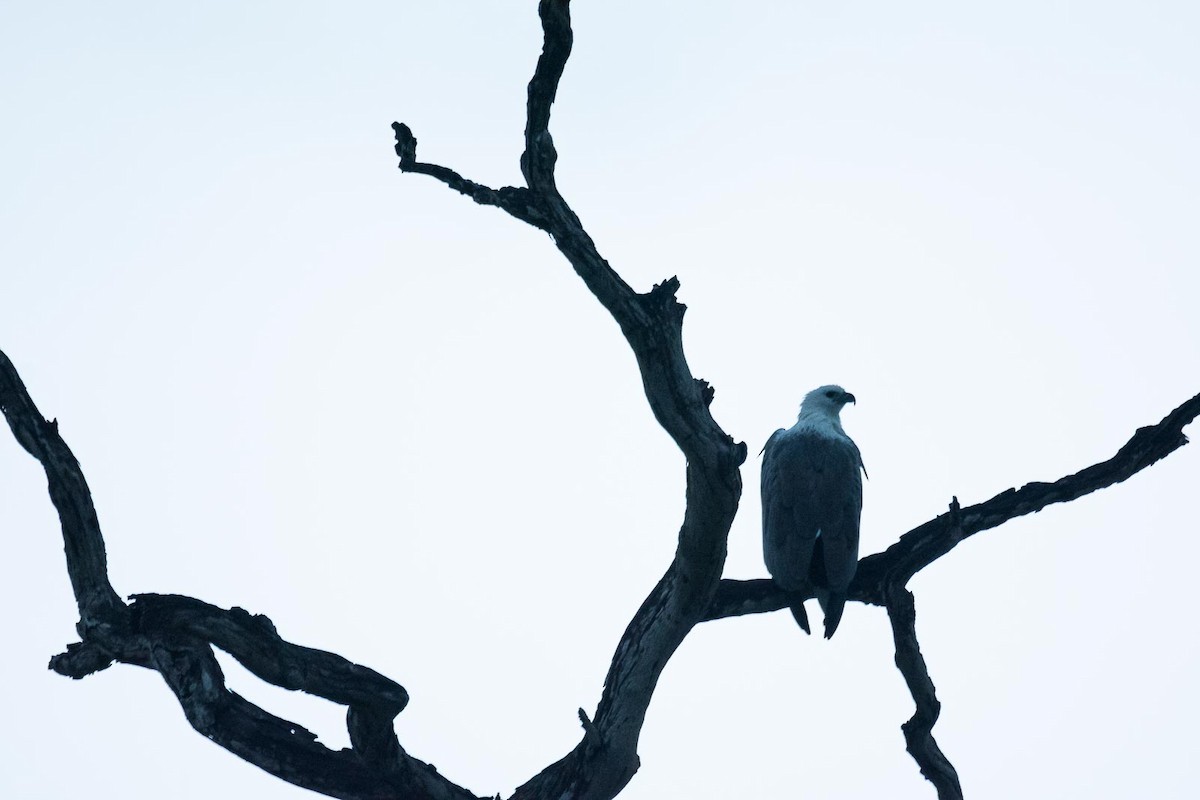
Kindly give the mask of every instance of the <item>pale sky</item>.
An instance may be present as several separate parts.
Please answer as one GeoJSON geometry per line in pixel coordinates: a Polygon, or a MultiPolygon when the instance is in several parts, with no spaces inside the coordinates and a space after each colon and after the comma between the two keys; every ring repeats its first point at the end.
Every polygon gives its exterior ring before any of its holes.
{"type": "MultiPolygon", "coordinates": [[[[404,747],[479,795],[505,794],[575,746],[624,626],[670,561],[683,509],[683,458],[652,419],[626,342],[544,234],[396,167],[390,122],[407,121],[420,141],[419,155],[494,186],[518,182],[526,85],[541,46],[535,1],[5,3],[0,28],[0,344],[81,461],[97,503],[117,592],[176,592],[270,616],[287,640],[334,651],[396,679],[413,697],[396,726],[404,747]]],[[[860,399],[842,415],[867,464],[862,551],[876,552],[959,497],[967,505],[1029,480],[1053,480],[1102,459],[1199,389],[1200,7],[1188,2],[683,3],[576,0],[575,45],[554,112],[559,184],[612,265],[638,290],[678,274],[691,369],[716,387],[715,418],[756,454],[772,430],[790,424],[807,389],[837,381],[860,399]]],[[[1195,798],[1200,648],[1194,612],[1199,448],[1186,448],[1126,483],[975,537],[914,580],[920,639],[944,709],[934,733],[972,798],[1195,798]]],[[[912,714],[883,611],[851,604],[834,641],[803,637],[785,612],[699,626],[666,668],[641,738],[642,769],[621,798],[934,798],[906,751],[899,725],[912,714]]],[[[60,533],[40,467],[7,435],[0,437],[0,602],[10,611],[3,637],[0,798],[297,798],[305,795],[197,736],[158,675],[122,665],[75,683],[44,669],[76,636],[60,533]]],[[[231,688],[345,747],[342,707],[268,687],[226,660],[231,688]]],[[[762,577],[757,457],[744,466],[745,498],[730,538],[727,577],[762,577]]]]}

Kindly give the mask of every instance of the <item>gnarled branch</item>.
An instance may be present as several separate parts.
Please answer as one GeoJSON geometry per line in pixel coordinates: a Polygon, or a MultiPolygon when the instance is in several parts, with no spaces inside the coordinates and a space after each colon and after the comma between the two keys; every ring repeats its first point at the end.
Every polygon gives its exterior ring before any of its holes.
{"type": "Polygon", "coordinates": [[[355,664],[336,654],[291,644],[280,637],[270,619],[262,615],[252,615],[239,607],[227,611],[189,597],[174,595],[141,594],[132,596],[133,630],[148,636],[182,634],[192,635],[227,652],[262,680],[289,690],[299,690],[351,707],[372,708],[393,718],[408,704],[408,694],[403,687],[371,669],[355,664]]]}
{"type": "Polygon", "coordinates": [[[416,162],[415,139],[406,125],[394,123],[401,171],[431,174],[483,204],[496,205],[550,233],[557,246],[586,285],[617,322],[637,360],[647,399],[656,418],[687,458],[687,506],[675,558],[628,625],[615,651],[598,708],[587,734],[572,752],[519,788],[515,797],[610,798],[620,791],[638,767],[636,747],[647,708],[662,669],[692,627],[701,620],[719,582],[725,556],[727,537],[742,492],[739,469],[747,451],[720,428],[709,412],[713,389],[692,376],[682,348],[682,323],[685,307],[675,299],[680,284],[674,277],[639,295],[607,263],[555,184],[557,155],[549,129],[551,110],[573,43],[569,0],[542,0],[538,6],[543,32],[543,50],[529,84],[524,152],[519,160],[528,188],[516,210],[473,184],[457,183],[454,170],[416,162]]]}
{"type": "Polygon", "coordinates": [[[131,606],[125,604],[109,584],[103,539],[89,490],[77,460],[59,434],[57,424],[44,420],[8,357],[0,351],[0,408],[17,439],[44,467],[61,521],[68,571],[80,610],[79,634],[84,639],[50,661],[51,670],[78,679],[119,662],[158,671],[177,698],[188,721],[198,732],[241,758],[290,783],[334,797],[361,800],[400,796],[431,800],[476,800],[476,796],[447,780],[428,765],[407,755],[397,743],[391,722],[408,701],[407,692],[395,682],[332,653],[297,646],[280,638],[267,617],[255,617],[240,609],[226,611],[186,596],[136,595],[131,606]],[[228,690],[211,646],[224,648],[259,677],[284,688],[299,689],[349,706],[348,721],[353,749],[334,751],[319,743],[314,735],[297,724],[275,716],[228,690]]]}

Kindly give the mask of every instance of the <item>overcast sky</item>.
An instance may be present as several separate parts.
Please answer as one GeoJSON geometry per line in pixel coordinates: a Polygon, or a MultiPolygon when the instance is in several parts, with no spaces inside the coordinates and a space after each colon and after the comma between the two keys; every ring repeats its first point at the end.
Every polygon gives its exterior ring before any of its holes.
{"type": "MultiPolygon", "coordinates": [[[[670,561],[683,508],[683,459],[649,413],[628,345],[544,234],[395,167],[390,122],[411,124],[421,156],[493,185],[518,183],[525,89],[541,44],[534,0],[212,3],[5,3],[0,31],[0,344],[81,461],[95,495],[117,592],[173,592],[269,615],[287,640],[338,652],[398,680],[413,696],[396,725],[405,748],[479,794],[507,794],[579,741],[578,706],[592,711],[622,628],[670,561]]],[[[807,389],[838,381],[860,398],[842,417],[868,467],[862,550],[876,552],[959,497],[965,505],[1031,480],[1052,480],[1102,459],[1199,389],[1200,6],[1186,2],[576,2],[575,45],[554,112],[560,185],[611,264],[638,290],[678,274],[690,366],[716,386],[715,418],[755,454],[772,430],[790,424],[807,389]]],[[[945,710],[934,732],[974,798],[1195,798],[1200,747],[1195,569],[1200,449],[1186,448],[1124,484],[975,537],[914,580],[920,639],[945,710]]],[[[933,798],[905,750],[899,725],[912,714],[882,610],[851,605],[833,642],[802,636],[786,612],[710,623],[695,630],[665,670],[641,740],[642,768],[623,798],[933,798]]],[[[74,683],[44,668],[76,635],[60,534],[39,465],[0,436],[0,602],[8,611],[0,670],[0,797],[297,798],[304,793],[247,765],[194,733],[158,675],[122,666],[74,683]]],[[[225,658],[231,688],[345,747],[343,708],[265,686],[225,658]]],[[[725,574],[762,578],[757,458],[750,458],[725,574]]]]}

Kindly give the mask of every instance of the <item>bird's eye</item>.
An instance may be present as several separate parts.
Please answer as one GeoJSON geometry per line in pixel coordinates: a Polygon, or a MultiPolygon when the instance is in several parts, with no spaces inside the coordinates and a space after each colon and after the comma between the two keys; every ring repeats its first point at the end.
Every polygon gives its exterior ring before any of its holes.
{"type": "Polygon", "coordinates": [[[837,392],[833,390],[830,390],[825,392],[825,396],[832,399],[833,398],[837,395],[837,392]]]}

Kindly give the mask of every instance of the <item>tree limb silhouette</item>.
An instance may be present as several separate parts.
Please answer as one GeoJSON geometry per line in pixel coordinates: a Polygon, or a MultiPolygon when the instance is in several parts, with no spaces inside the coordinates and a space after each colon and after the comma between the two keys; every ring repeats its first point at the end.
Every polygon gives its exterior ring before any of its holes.
{"type": "MultiPolygon", "coordinates": [[[[356,799],[472,800],[477,797],[403,750],[392,724],[409,700],[400,684],[335,654],[284,641],[268,618],[178,595],[139,594],[127,604],[110,584],[103,538],[86,479],[56,425],[41,416],[9,359],[0,352],[0,407],[18,442],[43,465],[63,531],[68,571],[80,613],[79,639],[50,661],[50,669],[76,680],[120,662],[157,671],[176,696],[189,723],[203,735],[243,759],[291,783],[332,797],[356,799]],[[287,689],[301,690],[346,706],[351,748],[334,751],[300,726],[273,715],[228,690],[212,648],[222,648],[262,680],[287,689]]],[[[569,0],[540,0],[543,48],[528,87],[524,149],[518,161],[526,186],[495,189],[469,179],[447,166],[417,161],[417,140],[408,124],[393,122],[400,171],[429,176],[480,204],[496,207],[547,233],[592,294],[613,317],[635,357],[648,402],[657,420],[685,456],[687,502],[674,558],[628,624],[615,649],[594,716],[578,711],[584,732],[576,747],[517,788],[514,799],[610,800],[625,787],[639,767],[637,747],[646,712],[663,669],[689,632],[702,621],[781,610],[798,599],[767,580],[721,580],[728,535],[740,501],[746,447],[729,436],[710,415],[713,388],[691,374],[681,342],[685,306],[676,299],[680,281],[672,277],[641,293],[629,286],[604,258],[556,184],[557,153],[550,130],[551,111],[573,44],[569,0]]],[[[903,726],[909,752],[944,800],[962,799],[957,773],[931,736],[940,708],[916,635],[914,598],[906,587],[912,577],[969,537],[1052,504],[1070,501],[1129,478],[1187,443],[1181,429],[1200,414],[1199,394],[1154,425],[1141,429],[1110,459],[1049,483],[1031,483],[962,509],[955,498],[949,511],[906,533],[887,550],[861,559],[849,599],[885,607],[892,625],[897,664],[917,705],[915,715],[903,726]]]]}
{"type": "Polygon", "coordinates": [[[893,632],[896,665],[902,674],[916,705],[916,712],[902,727],[908,751],[918,764],[921,772],[936,788],[939,800],[962,800],[963,794],[956,770],[940,749],[932,735],[932,728],[940,714],[940,705],[923,656],[920,650],[915,627],[915,601],[911,592],[896,583],[889,587],[886,605],[893,632]]]}
{"type": "Polygon", "coordinates": [[[183,596],[139,595],[127,606],[109,583],[104,544],[88,486],[76,458],[59,434],[57,423],[41,416],[9,358],[0,351],[0,408],[19,443],[44,466],[63,532],[67,567],[80,611],[79,634],[83,639],[52,659],[49,668],[68,677],[81,678],[118,662],[156,670],[175,694],[188,721],[199,733],[245,760],[286,781],[334,797],[352,800],[396,796],[451,800],[472,800],[476,796],[444,779],[432,767],[403,753],[395,737],[391,722],[408,701],[402,686],[332,653],[296,646],[280,638],[269,619],[237,609],[227,611],[183,596]],[[302,690],[347,706],[352,749],[331,751],[303,727],[273,715],[228,690],[212,649],[214,645],[227,651],[260,678],[283,688],[302,690]]]}
{"type": "MultiPolygon", "coordinates": [[[[557,154],[549,128],[551,108],[573,43],[567,0],[544,0],[538,5],[545,45],[528,88],[525,148],[519,162],[528,186],[527,190],[499,190],[523,201],[518,205],[491,202],[493,195],[483,192],[480,202],[495,205],[549,233],[576,272],[617,323],[636,357],[647,399],[656,418],[686,456],[687,505],[674,560],[629,623],[615,651],[594,718],[576,748],[517,789],[516,798],[562,797],[609,798],[621,790],[638,768],[637,744],[647,709],[661,671],[691,628],[702,619],[720,580],[727,538],[741,495],[740,467],[747,451],[720,428],[710,415],[711,387],[692,376],[683,352],[681,331],[685,307],[675,299],[680,282],[673,277],[639,295],[608,264],[557,187],[555,177],[557,154]]],[[[438,176],[455,175],[451,169],[416,162],[416,141],[407,125],[394,123],[401,170],[438,176]]]]}

